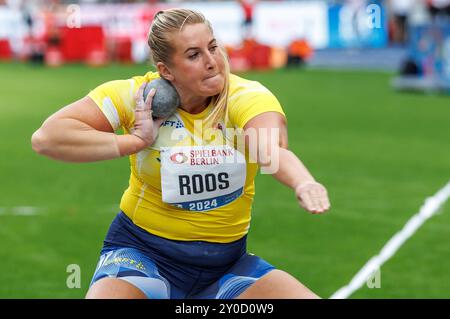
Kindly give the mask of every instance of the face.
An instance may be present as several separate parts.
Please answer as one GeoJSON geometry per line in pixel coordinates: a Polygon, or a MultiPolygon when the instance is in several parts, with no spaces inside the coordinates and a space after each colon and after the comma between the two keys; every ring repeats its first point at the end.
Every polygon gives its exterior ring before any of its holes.
{"type": "Polygon", "coordinates": [[[172,33],[172,44],[175,48],[175,52],[172,57],[169,65],[166,65],[167,71],[166,78],[171,81],[182,94],[203,97],[209,97],[219,94],[222,90],[225,84],[224,67],[224,61],[215,38],[207,26],[202,23],[183,26],[182,32],[172,33]]]}

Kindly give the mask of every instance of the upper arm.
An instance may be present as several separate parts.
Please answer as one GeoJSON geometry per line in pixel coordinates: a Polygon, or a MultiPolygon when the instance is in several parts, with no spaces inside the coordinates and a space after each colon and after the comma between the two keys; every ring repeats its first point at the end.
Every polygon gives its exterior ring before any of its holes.
{"type": "Polygon", "coordinates": [[[288,140],[285,114],[278,100],[267,88],[256,82],[250,82],[239,91],[230,97],[230,102],[229,114],[231,122],[235,127],[244,129],[245,144],[246,152],[255,160],[260,164],[267,163],[267,158],[260,157],[263,155],[271,156],[272,150],[276,147],[288,148],[288,140]]]}
{"type": "Polygon", "coordinates": [[[82,122],[97,130],[107,132],[114,132],[114,130],[108,119],[93,100],[88,96],[86,96],[62,108],[52,115],[44,122],[43,126],[53,121],[60,119],[74,119],[82,122]]]}
{"type": "Polygon", "coordinates": [[[280,147],[284,148],[288,148],[288,143],[287,124],[286,117],[282,114],[278,112],[266,112],[258,115],[252,118],[246,123],[244,127],[244,131],[246,139],[246,146],[250,141],[247,139],[252,136],[256,136],[258,140],[254,141],[260,146],[262,141],[268,146],[272,145],[272,142],[274,142],[280,147]],[[250,133],[251,130],[254,133],[250,133]]]}

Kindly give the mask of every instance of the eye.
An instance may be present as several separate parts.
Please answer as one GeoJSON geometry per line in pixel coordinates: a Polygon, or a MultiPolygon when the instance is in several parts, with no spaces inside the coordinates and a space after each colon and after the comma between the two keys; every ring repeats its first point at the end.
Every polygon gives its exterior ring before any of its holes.
{"type": "Polygon", "coordinates": [[[213,54],[214,53],[218,47],[219,46],[215,45],[211,47],[210,50],[213,54]]]}
{"type": "Polygon", "coordinates": [[[198,52],[194,53],[188,56],[188,58],[192,60],[196,58],[198,56],[198,52]]]}

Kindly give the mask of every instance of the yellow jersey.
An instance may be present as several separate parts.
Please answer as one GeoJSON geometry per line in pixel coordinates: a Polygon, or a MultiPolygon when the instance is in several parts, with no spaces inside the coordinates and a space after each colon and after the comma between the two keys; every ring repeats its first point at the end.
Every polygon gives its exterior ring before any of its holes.
{"type": "MultiPolygon", "coordinates": [[[[135,154],[129,155],[131,172],[128,187],[124,192],[120,204],[121,210],[138,226],[155,235],[173,240],[227,243],[240,239],[248,232],[251,218],[251,208],[255,192],[254,181],[258,168],[257,164],[249,160],[248,154],[243,154],[246,160],[242,168],[234,172],[235,175],[244,174],[241,180],[242,186],[232,193],[207,201],[194,201],[182,204],[163,200],[171,190],[165,191],[163,187],[168,188],[173,184],[170,169],[163,172],[161,164],[162,157],[175,163],[184,163],[189,155],[199,155],[194,160],[193,156],[185,165],[213,165],[208,161],[221,154],[231,155],[233,149],[217,150],[212,147],[199,151],[160,156],[173,148],[200,144],[203,137],[195,121],[205,119],[215,106],[211,103],[201,113],[191,114],[180,108],[160,126],[158,137],[154,144],[135,154]],[[176,134],[182,129],[189,134],[176,134]],[[200,141],[194,137],[200,137],[200,141]],[[217,200],[223,204],[218,204],[217,200]]],[[[158,72],[149,72],[142,76],[136,76],[130,79],[110,81],[95,88],[88,95],[97,105],[106,117],[115,131],[122,128],[125,134],[129,134],[134,126],[135,93],[144,81],[149,82],[159,77],[158,72]]],[[[249,120],[263,112],[277,112],[285,115],[280,104],[274,95],[259,82],[247,80],[230,73],[230,77],[226,123],[222,122],[223,128],[219,125],[220,130],[228,128],[242,129],[249,120]]],[[[212,185],[216,188],[230,184],[225,178],[215,181],[212,174],[205,174],[208,183],[210,176],[212,182],[206,185],[212,185]]],[[[195,186],[192,190],[189,185],[184,185],[186,192],[196,192],[195,186]]],[[[221,134],[218,138],[210,138],[216,141],[226,141],[221,134]]],[[[231,165],[229,169],[236,169],[236,165],[231,165]]],[[[199,173],[189,177],[200,177],[199,173]]],[[[224,172],[222,177],[228,175],[224,172]]]]}

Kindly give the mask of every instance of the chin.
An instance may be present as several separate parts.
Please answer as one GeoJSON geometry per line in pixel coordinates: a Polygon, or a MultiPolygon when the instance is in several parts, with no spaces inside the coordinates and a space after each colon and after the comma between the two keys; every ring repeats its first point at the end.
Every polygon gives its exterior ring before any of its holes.
{"type": "Polygon", "coordinates": [[[215,85],[209,85],[205,87],[201,90],[204,94],[201,95],[206,96],[214,96],[219,94],[222,90],[224,86],[224,82],[223,80],[221,81],[215,85]]]}
{"type": "Polygon", "coordinates": [[[214,96],[220,94],[220,93],[222,90],[223,86],[213,89],[209,90],[208,95],[209,96],[214,96]]]}

